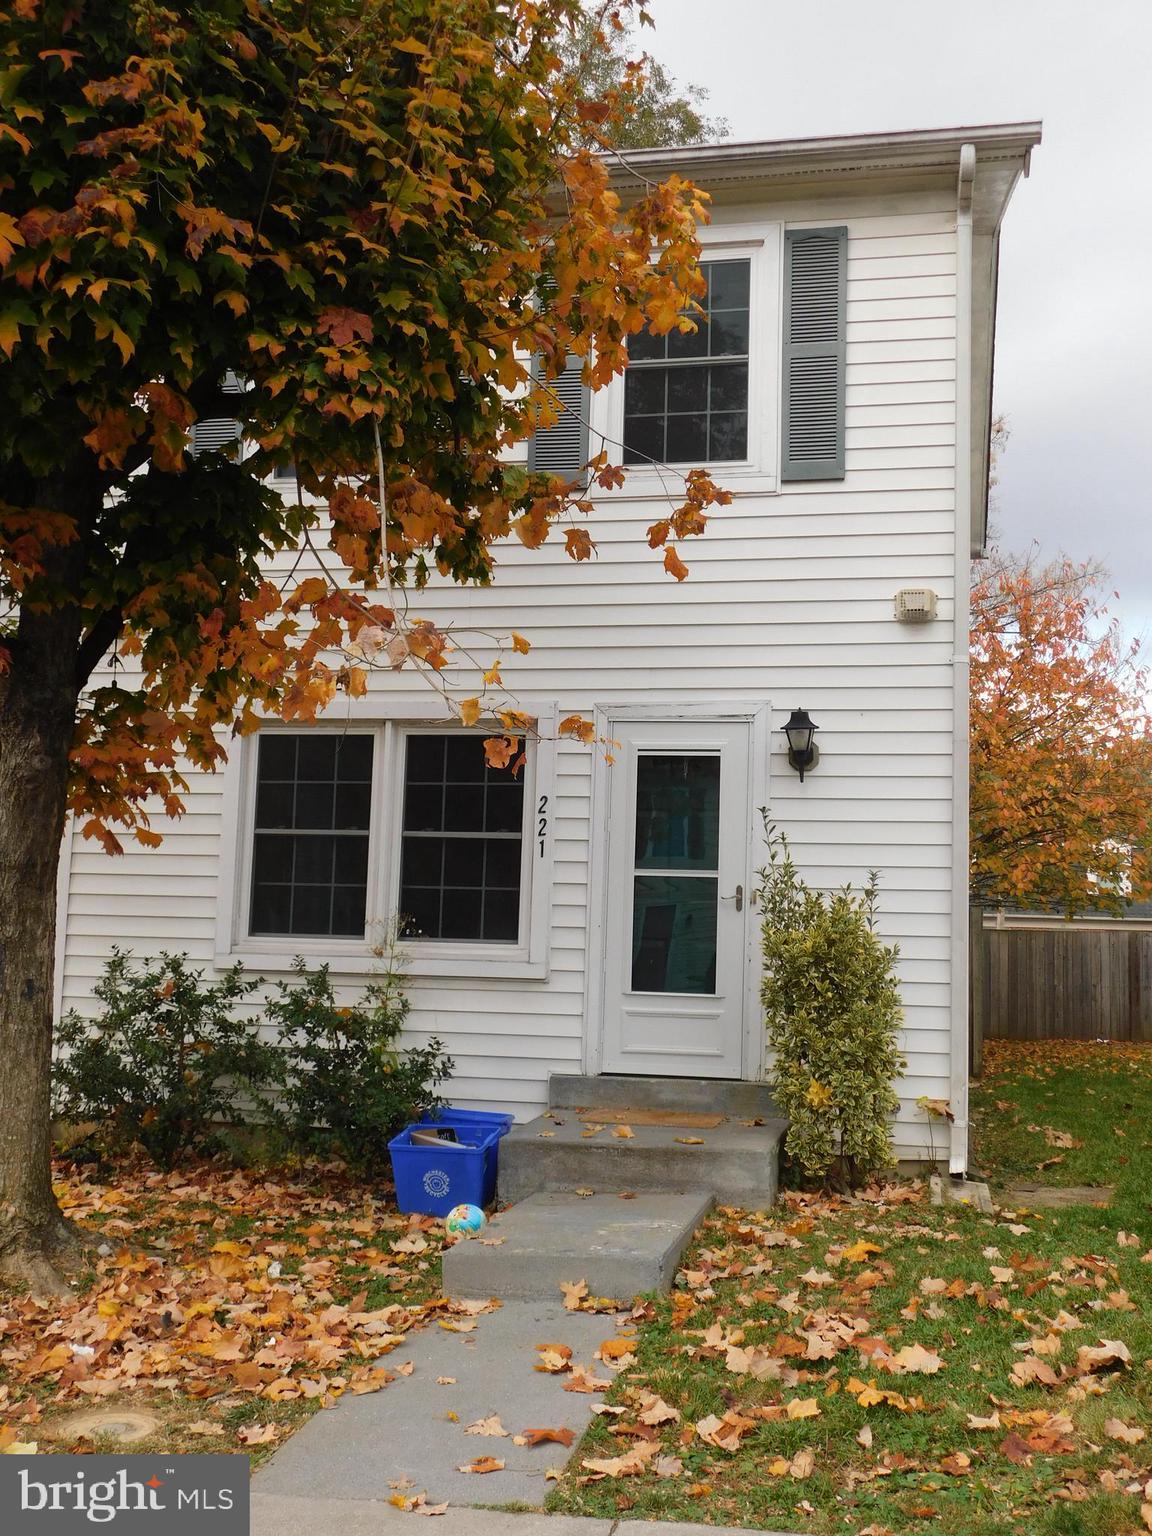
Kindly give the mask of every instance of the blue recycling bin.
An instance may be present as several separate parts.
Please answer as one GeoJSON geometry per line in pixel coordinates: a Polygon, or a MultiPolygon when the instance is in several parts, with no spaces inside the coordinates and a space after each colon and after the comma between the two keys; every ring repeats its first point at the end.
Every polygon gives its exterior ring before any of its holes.
{"type": "Polygon", "coordinates": [[[445,1105],[398,1134],[389,1144],[398,1207],[402,1212],[444,1216],[457,1205],[468,1203],[484,1208],[495,1196],[499,1140],[513,1124],[513,1115],[464,1110],[445,1105]],[[447,1127],[453,1130],[457,1139],[433,1144],[412,1143],[413,1131],[433,1131],[447,1127]]]}

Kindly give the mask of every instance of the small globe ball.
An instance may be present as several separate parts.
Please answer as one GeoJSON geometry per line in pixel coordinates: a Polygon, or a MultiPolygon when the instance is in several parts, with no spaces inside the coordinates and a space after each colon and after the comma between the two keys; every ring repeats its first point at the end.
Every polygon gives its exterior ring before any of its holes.
{"type": "Polygon", "coordinates": [[[471,1204],[462,1204],[453,1208],[445,1218],[445,1226],[448,1234],[459,1237],[470,1237],[479,1233],[486,1224],[486,1216],[480,1208],[471,1204]]]}

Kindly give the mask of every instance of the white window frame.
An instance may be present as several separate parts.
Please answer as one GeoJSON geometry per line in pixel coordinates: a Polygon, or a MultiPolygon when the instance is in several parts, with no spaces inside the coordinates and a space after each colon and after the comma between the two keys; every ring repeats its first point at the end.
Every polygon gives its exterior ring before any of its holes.
{"type": "MultiPolygon", "coordinates": [[[[748,421],[748,457],[741,461],[693,462],[675,466],[683,469],[701,467],[710,469],[719,483],[745,490],[772,492],[779,488],[781,339],[783,222],[767,224],[718,224],[699,230],[702,262],[747,259],[750,264],[750,307],[748,421]]],[[[651,497],[668,499],[669,475],[655,468],[623,464],[624,404],[624,378],[620,375],[592,396],[590,454],[605,449],[610,463],[624,467],[628,478],[619,494],[630,498],[651,497]]]]}
{"type": "MultiPolygon", "coordinates": [[[[342,720],[311,723],[270,721],[234,747],[226,773],[221,839],[215,960],[219,968],[241,961],[250,969],[283,974],[299,954],[311,966],[327,963],[339,974],[369,974],[381,968],[375,949],[394,925],[399,898],[404,744],[409,734],[446,734],[465,729],[449,720],[381,713],[378,704],[369,714],[350,709],[342,720]],[[369,838],[365,937],[252,935],[249,930],[259,735],[274,732],[373,735],[372,812],[369,838]]],[[[521,927],[518,941],[400,940],[397,945],[405,975],[543,979],[548,975],[550,909],[553,872],[556,725],[557,709],[554,704],[533,707],[539,724],[524,768],[525,820],[522,852],[521,927]]],[[[482,737],[501,732],[498,723],[482,722],[465,733],[482,737]]]]}

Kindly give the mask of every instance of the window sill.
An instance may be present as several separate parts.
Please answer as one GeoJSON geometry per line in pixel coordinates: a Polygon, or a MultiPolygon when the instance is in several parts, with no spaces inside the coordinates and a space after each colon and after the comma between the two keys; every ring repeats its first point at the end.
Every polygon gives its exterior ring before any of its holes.
{"type": "Polygon", "coordinates": [[[777,474],[749,462],[670,466],[662,475],[642,466],[623,467],[626,478],[623,484],[607,496],[602,496],[601,505],[610,506],[613,500],[667,500],[676,495],[677,486],[674,482],[691,468],[701,467],[717,485],[739,494],[774,494],[781,488],[777,474]]]}
{"type": "MultiPolygon", "coordinates": [[[[345,946],[340,941],[301,937],[299,941],[281,946],[272,941],[238,943],[229,951],[216,951],[215,968],[224,970],[240,962],[248,972],[254,971],[277,978],[289,974],[296,956],[302,957],[311,969],[327,963],[334,975],[366,978],[386,972],[386,959],[352,940],[345,946]]],[[[401,943],[398,947],[401,957],[400,974],[413,979],[445,977],[481,979],[546,980],[549,966],[545,959],[530,959],[521,949],[510,949],[499,955],[453,948],[437,954],[401,943]]]]}

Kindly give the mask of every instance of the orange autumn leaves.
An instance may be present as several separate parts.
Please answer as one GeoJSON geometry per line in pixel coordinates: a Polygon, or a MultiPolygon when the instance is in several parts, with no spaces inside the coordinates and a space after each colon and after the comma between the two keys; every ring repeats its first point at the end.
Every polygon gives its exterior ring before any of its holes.
{"type": "Polygon", "coordinates": [[[986,567],[976,567],[971,640],[971,880],[974,893],[983,898],[1079,911],[1090,905],[1122,907],[1126,891],[1136,900],[1152,888],[1152,722],[1147,703],[1149,679],[1134,647],[1125,644],[1117,621],[1109,621],[1098,570],[1062,559],[1045,566],[995,555],[986,567]]]}
{"type": "Polygon", "coordinates": [[[171,1174],[121,1170],[114,1185],[68,1176],[57,1188],[65,1213],[88,1224],[101,1241],[93,1287],[72,1299],[12,1298],[0,1305],[0,1352],[7,1378],[0,1386],[0,1436],[23,1441],[36,1439],[36,1426],[70,1405],[116,1400],[121,1394],[163,1392],[192,1400],[203,1417],[191,1433],[206,1437],[226,1434],[216,1404],[245,1407],[256,1419],[234,1432],[243,1445],[273,1443],[282,1430],[260,1419],[264,1412],[288,1403],[330,1407],[344,1394],[375,1393],[412,1369],[379,1365],[412,1328],[434,1320],[470,1319],[490,1304],[411,1299],[412,1291],[429,1291],[423,1272],[438,1250],[439,1223],[405,1218],[363,1189],[317,1186],[292,1178],[229,1174],[201,1165],[171,1174]],[[235,1220],[248,1228],[242,1238],[223,1235],[235,1220]],[[387,1300],[368,1304],[370,1286],[384,1288],[387,1300]]]}
{"type": "MultiPolygon", "coordinates": [[[[588,484],[527,471],[512,451],[549,412],[548,389],[574,355],[594,387],[620,374],[630,334],[685,328],[700,289],[698,227],[708,217],[703,196],[682,179],[615,187],[611,164],[587,149],[590,122],[607,128],[620,102],[588,100],[588,81],[568,78],[560,56],[570,28],[587,20],[578,0],[512,0],[498,7],[447,0],[395,0],[365,29],[362,5],[336,0],[312,14],[305,34],[277,7],[205,3],[195,13],[109,6],[100,23],[1,0],[0,137],[11,151],[0,228],[0,456],[9,466],[0,518],[0,604],[68,618],[47,651],[82,690],[114,645],[129,665],[81,696],[71,763],[71,808],[112,853],[123,825],[152,845],[148,801],[178,815],[185,787],[177,763],[217,768],[228,729],[250,730],[267,715],[307,721],[342,693],[362,696],[371,666],[412,668],[435,685],[450,649],[445,630],[408,615],[387,588],[420,589],[437,574],[465,584],[490,580],[498,541],[514,537],[532,549],[554,536],[582,566],[595,556],[590,494],[620,486],[624,472],[600,453],[588,464],[588,484]],[[245,454],[185,454],[191,422],[235,417],[243,427],[245,454]],[[289,462],[300,494],[281,499],[265,481],[289,462]],[[383,497],[377,497],[377,431],[383,458],[383,497]]],[[[676,475],[670,510],[648,539],[675,581],[688,574],[680,549],[728,496],[702,472],[676,475]]],[[[0,675],[26,663],[0,634],[0,675]]]]}

